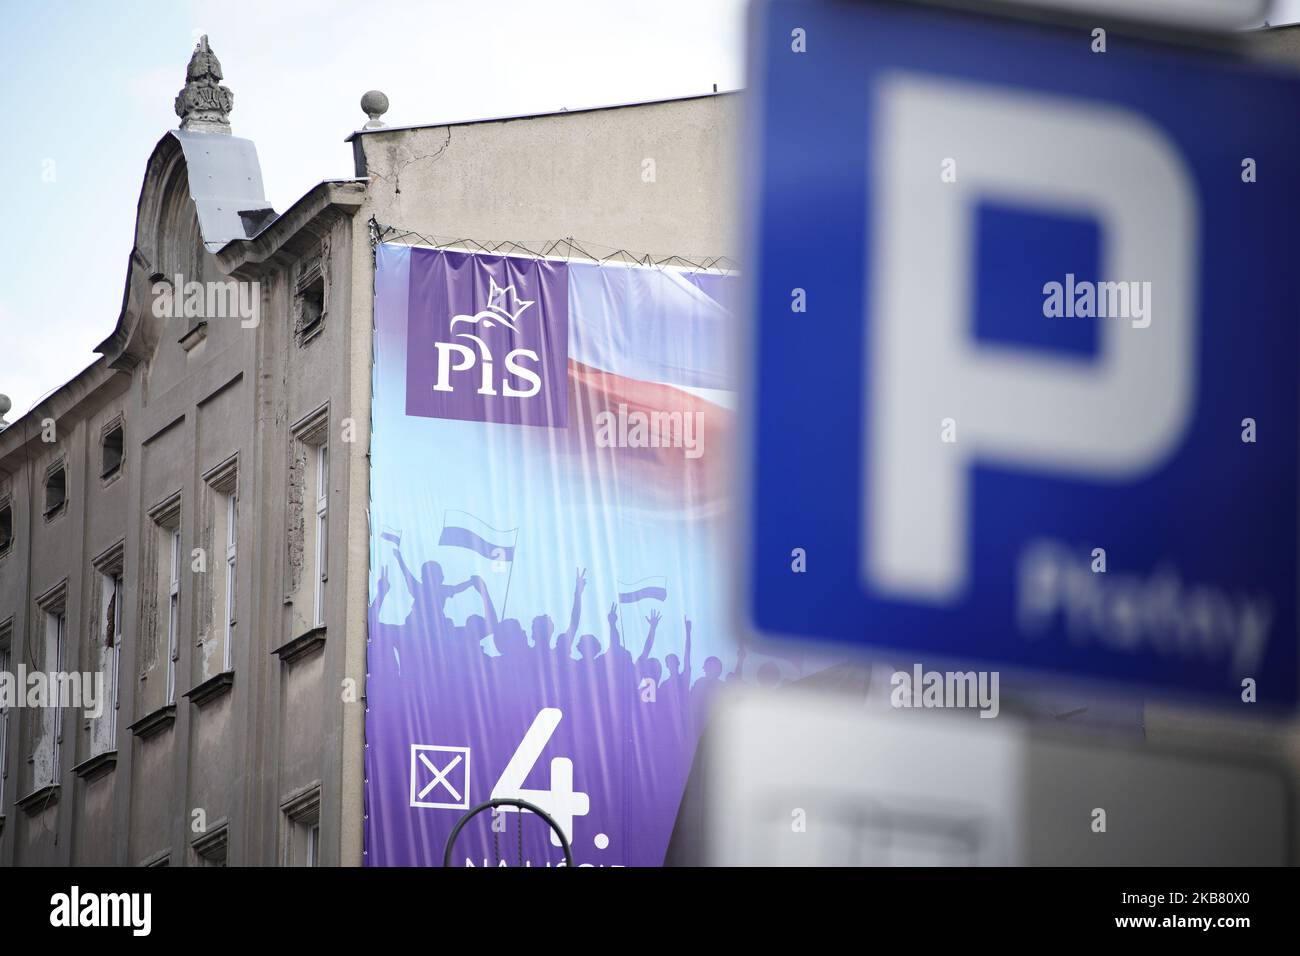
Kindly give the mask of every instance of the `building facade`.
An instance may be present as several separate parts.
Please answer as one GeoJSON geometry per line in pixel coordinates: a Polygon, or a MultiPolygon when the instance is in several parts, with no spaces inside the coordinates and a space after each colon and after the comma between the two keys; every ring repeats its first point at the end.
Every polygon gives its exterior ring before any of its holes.
{"type": "Polygon", "coordinates": [[[411,233],[474,245],[515,241],[537,253],[541,240],[563,255],[735,256],[731,140],[737,100],[726,95],[499,120],[388,129],[376,118],[350,137],[357,178],[321,183],[280,214],[265,199],[255,147],[229,131],[233,99],[205,37],[193,54],[176,107],[181,127],[163,136],[147,162],[120,314],[93,364],[0,432],[0,673],[66,675],[61,706],[42,706],[28,692],[0,718],[0,865],[354,865],[363,862],[364,738],[373,239],[411,233]]]}

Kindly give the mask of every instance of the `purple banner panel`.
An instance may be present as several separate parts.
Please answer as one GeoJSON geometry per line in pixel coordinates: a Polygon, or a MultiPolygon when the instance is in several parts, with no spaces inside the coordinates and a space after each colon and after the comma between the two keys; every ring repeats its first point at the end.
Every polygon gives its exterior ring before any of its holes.
{"type": "Polygon", "coordinates": [[[416,416],[556,427],[565,426],[567,399],[568,282],[564,263],[517,257],[494,257],[416,248],[410,251],[409,323],[406,377],[406,414],[416,416]]]}

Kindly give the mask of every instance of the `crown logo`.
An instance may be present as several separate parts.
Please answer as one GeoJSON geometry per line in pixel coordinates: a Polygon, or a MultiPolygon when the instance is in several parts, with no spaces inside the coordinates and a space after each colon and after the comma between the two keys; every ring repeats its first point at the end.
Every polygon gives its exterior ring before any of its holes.
{"type": "Polygon", "coordinates": [[[500,314],[502,323],[510,326],[513,330],[523,312],[533,304],[533,300],[523,300],[518,297],[512,284],[501,289],[490,276],[490,285],[487,309],[500,314]],[[513,301],[515,309],[509,308],[513,301]]]}
{"type": "Polygon", "coordinates": [[[494,278],[489,277],[490,283],[487,307],[473,315],[459,314],[453,317],[450,323],[451,328],[462,322],[490,328],[495,322],[517,333],[519,318],[536,300],[524,300],[518,297],[513,284],[503,287],[497,285],[494,278]]]}

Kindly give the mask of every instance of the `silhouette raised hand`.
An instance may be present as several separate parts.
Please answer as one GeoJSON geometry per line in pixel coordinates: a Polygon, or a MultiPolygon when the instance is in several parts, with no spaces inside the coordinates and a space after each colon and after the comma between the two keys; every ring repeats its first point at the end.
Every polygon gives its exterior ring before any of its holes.
{"type": "Polygon", "coordinates": [[[657,610],[652,609],[650,615],[646,619],[649,625],[647,637],[637,663],[639,667],[649,659],[654,642],[656,630],[662,616],[657,610]]]}
{"type": "Polygon", "coordinates": [[[610,640],[610,648],[622,646],[622,641],[617,627],[618,615],[617,611],[618,605],[616,600],[611,606],[607,615],[608,629],[610,640]]]}
{"type": "Polygon", "coordinates": [[[554,649],[560,654],[562,659],[567,659],[571,657],[573,640],[578,630],[581,614],[581,598],[586,586],[585,569],[578,569],[576,573],[573,602],[567,629],[554,636],[554,649]]]}

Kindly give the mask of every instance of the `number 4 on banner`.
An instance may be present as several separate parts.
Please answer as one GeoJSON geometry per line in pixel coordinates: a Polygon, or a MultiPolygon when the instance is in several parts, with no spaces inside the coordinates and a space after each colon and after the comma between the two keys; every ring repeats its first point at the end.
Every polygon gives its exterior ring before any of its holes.
{"type": "MultiPolygon", "coordinates": [[[[550,763],[550,790],[533,790],[524,788],[524,782],[533,769],[562,718],[562,711],[557,708],[544,708],[537,715],[492,790],[491,799],[510,798],[526,800],[546,811],[563,831],[567,839],[572,843],[574,817],[588,815],[590,803],[587,793],[573,792],[573,763],[568,757],[553,757],[550,763]]],[[[560,846],[558,835],[551,830],[551,843],[560,846]]],[[[518,812],[518,807],[507,806],[498,808],[503,811],[518,812]]]]}

